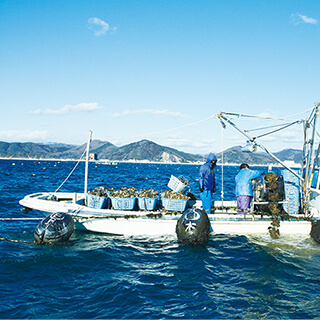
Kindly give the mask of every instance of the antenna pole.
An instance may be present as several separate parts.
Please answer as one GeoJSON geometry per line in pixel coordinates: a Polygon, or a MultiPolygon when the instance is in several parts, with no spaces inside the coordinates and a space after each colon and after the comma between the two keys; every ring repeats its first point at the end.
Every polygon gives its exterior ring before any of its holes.
{"type": "Polygon", "coordinates": [[[88,171],[89,155],[90,145],[92,137],[92,132],[93,131],[89,130],[89,135],[87,145],[86,155],[85,170],[85,178],[84,193],[87,194],[88,178],[88,171]]]}
{"type": "Polygon", "coordinates": [[[222,172],[221,173],[222,177],[220,178],[222,179],[221,182],[221,198],[222,202],[221,206],[223,207],[224,195],[224,156],[223,139],[223,127],[222,125],[221,134],[221,140],[222,150],[221,157],[222,161],[221,168],[222,172]]]}
{"type": "MultiPolygon", "coordinates": [[[[311,163],[314,158],[315,151],[314,150],[314,144],[316,128],[316,125],[319,113],[319,103],[317,103],[315,107],[315,112],[313,120],[313,128],[310,141],[309,142],[309,149],[307,163],[305,173],[305,180],[304,187],[305,197],[307,201],[309,197],[310,186],[312,181],[313,175],[313,171],[310,172],[311,167],[313,167],[313,164],[311,163]]],[[[316,160],[317,159],[313,160],[316,161],[316,160]]]]}

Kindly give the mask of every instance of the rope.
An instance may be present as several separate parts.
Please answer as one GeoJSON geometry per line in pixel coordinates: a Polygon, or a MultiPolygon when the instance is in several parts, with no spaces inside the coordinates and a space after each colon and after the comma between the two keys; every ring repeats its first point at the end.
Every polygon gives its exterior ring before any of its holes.
{"type": "MultiPolygon", "coordinates": [[[[209,116],[209,117],[192,123],[177,127],[165,130],[153,132],[147,134],[131,136],[127,137],[128,138],[134,138],[148,135],[152,135],[169,132],[180,129],[192,126],[206,121],[219,116],[218,114],[216,114],[209,116]]],[[[311,108],[303,112],[288,116],[284,118],[271,117],[261,116],[257,116],[244,114],[228,113],[224,113],[231,116],[232,115],[238,117],[258,118],[262,119],[271,120],[280,120],[285,121],[290,120],[290,118],[298,116],[307,113],[314,108],[311,108]]]]}
{"type": "Polygon", "coordinates": [[[210,117],[200,120],[197,121],[192,123],[177,127],[165,130],[153,132],[145,134],[132,136],[126,136],[126,138],[134,138],[144,136],[152,135],[169,132],[176,130],[181,129],[188,127],[193,126],[200,123],[204,122],[213,118],[217,117],[217,115],[211,115],[210,117]]]}
{"type": "Polygon", "coordinates": [[[33,241],[28,241],[20,240],[10,239],[2,237],[0,237],[0,241],[5,241],[17,243],[30,243],[35,244],[35,242],[33,241]]]}
{"type": "Polygon", "coordinates": [[[272,134],[281,130],[283,130],[297,123],[300,123],[300,121],[296,121],[292,123],[286,125],[281,128],[275,130],[261,135],[254,138],[255,139],[260,138],[267,135],[272,134]]]}
{"type": "MultiPolygon", "coordinates": [[[[20,221],[18,220],[25,221],[34,221],[43,220],[43,218],[0,218],[0,221],[20,221]]],[[[3,237],[0,237],[0,241],[5,241],[17,243],[30,243],[35,244],[35,241],[29,241],[21,240],[11,239],[3,237]]]]}
{"type": "Polygon", "coordinates": [[[35,221],[42,220],[44,219],[42,218],[0,218],[0,221],[32,221],[37,220],[35,221]]]}
{"type": "Polygon", "coordinates": [[[85,150],[78,161],[75,166],[71,171],[64,181],[61,184],[55,191],[56,192],[60,189],[69,178],[72,174],[76,168],[79,164],[82,158],[86,152],[86,150],[85,150]]]}
{"type": "MultiPolygon", "coordinates": [[[[247,133],[254,131],[260,131],[268,129],[277,127],[281,127],[285,125],[287,124],[278,124],[278,125],[267,126],[265,127],[255,128],[247,130],[244,130],[244,132],[249,132],[247,133]]],[[[287,123],[288,126],[290,124],[288,123],[287,123]]]]}
{"type": "Polygon", "coordinates": [[[292,115],[285,117],[279,117],[264,116],[250,115],[246,114],[230,113],[223,113],[230,116],[235,116],[238,118],[242,117],[253,118],[263,119],[270,120],[281,120],[285,121],[289,120],[289,118],[295,117],[309,112],[315,108],[309,108],[309,109],[303,112],[292,115]]]}

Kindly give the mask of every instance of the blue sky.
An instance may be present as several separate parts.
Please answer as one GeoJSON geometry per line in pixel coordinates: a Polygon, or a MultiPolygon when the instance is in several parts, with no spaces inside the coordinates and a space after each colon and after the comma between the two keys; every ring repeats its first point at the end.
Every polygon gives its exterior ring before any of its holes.
{"type": "MultiPolygon", "coordinates": [[[[88,130],[93,130],[93,138],[108,141],[118,146],[146,139],[187,152],[198,153],[218,152],[231,146],[245,143],[245,139],[229,128],[223,131],[217,118],[211,116],[223,111],[260,115],[286,116],[303,112],[320,100],[320,49],[320,1],[316,0],[257,0],[163,1],[51,0],[0,0],[0,59],[1,63],[0,82],[1,119],[0,141],[58,142],[80,144],[87,142],[88,130]]],[[[285,134],[279,134],[263,141],[273,152],[289,147],[301,148],[301,128],[295,127],[285,134]]],[[[244,126],[258,125],[252,121],[244,126]]]]}

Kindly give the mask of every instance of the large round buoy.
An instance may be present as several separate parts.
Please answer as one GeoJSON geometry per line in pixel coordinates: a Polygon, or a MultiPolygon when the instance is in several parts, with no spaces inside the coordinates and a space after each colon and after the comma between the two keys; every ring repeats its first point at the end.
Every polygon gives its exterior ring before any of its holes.
{"type": "Polygon", "coordinates": [[[48,216],[43,220],[40,223],[35,230],[34,235],[36,243],[43,244],[52,244],[64,242],[68,240],[73,232],[74,228],[74,222],[71,216],[65,213],[58,212],[52,214],[48,216]]]}
{"type": "Polygon", "coordinates": [[[320,220],[319,220],[315,222],[312,222],[311,230],[310,235],[316,242],[320,244],[320,220]]]}
{"type": "Polygon", "coordinates": [[[205,211],[198,209],[193,208],[186,210],[183,214],[179,219],[176,226],[176,232],[179,243],[183,244],[192,245],[199,245],[203,244],[208,241],[209,236],[210,232],[210,221],[205,211]]]}

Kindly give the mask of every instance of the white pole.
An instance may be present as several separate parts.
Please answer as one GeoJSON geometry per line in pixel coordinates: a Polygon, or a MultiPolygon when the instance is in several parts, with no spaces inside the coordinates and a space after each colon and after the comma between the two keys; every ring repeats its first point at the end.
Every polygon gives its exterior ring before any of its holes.
{"type": "Polygon", "coordinates": [[[316,129],[316,125],[319,114],[319,103],[317,103],[315,109],[315,113],[313,121],[313,129],[311,138],[309,144],[310,144],[308,158],[306,170],[305,179],[306,180],[305,187],[305,197],[307,201],[309,198],[309,193],[312,180],[313,176],[313,172],[311,171],[310,173],[310,169],[311,169],[313,164],[311,163],[314,158],[314,152],[315,154],[314,148],[314,144],[316,129]],[[310,175],[309,179],[308,180],[309,173],[310,175]]]}
{"type": "Polygon", "coordinates": [[[222,202],[221,206],[223,207],[224,194],[224,159],[223,142],[223,126],[221,129],[221,138],[222,152],[221,156],[222,162],[221,167],[222,173],[221,171],[222,176],[221,187],[221,196],[222,202]]]}
{"type": "Polygon", "coordinates": [[[90,145],[92,137],[92,132],[93,131],[89,130],[89,136],[87,144],[86,156],[85,171],[85,178],[84,193],[87,194],[88,177],[88,169],[89,155],[90,145]]]}

